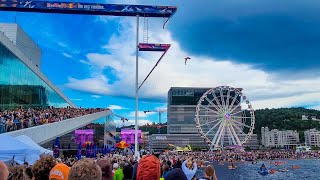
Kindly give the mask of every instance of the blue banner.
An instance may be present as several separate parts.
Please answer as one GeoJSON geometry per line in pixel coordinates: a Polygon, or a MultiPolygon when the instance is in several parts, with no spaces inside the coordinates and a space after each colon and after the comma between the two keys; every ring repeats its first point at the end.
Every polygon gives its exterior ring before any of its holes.
{"type": "Polygon", "coordinates": [[[82,146],[81,142],[79,142],[77,152],[77,156],[78,160],[80,160],[82,156],[82,146]]]}
{"type": "Polygon", "coordinates": [[[90,3],[70,2],[46,1],[19,0],[0,0],[0,10],[9,11],[37,12],[52,13],[82,14],[102,15],[123,16],[137,16],[137,15],[145,17],[171,17],[176,11],[178,7],[172,6],[162,6],[140,5],[133,5],[111,4],[90,3]]]}
{"type": "Polygon", "coordinates": [[[55,140],[54,145],[53,154],[55,158],[58,158],[59,156],[60,142],[60,140],[58,136],[55,140]]]}

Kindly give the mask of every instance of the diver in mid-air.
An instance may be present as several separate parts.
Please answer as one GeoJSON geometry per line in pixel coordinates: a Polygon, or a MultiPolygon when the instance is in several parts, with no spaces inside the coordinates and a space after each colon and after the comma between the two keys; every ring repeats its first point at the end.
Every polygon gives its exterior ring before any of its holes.
{"type": "Polygon", "coordinates": [[[186,66],[187,61],[191,59],[190,57],[186,57],[185,60],[185,64],[186,66]]]}

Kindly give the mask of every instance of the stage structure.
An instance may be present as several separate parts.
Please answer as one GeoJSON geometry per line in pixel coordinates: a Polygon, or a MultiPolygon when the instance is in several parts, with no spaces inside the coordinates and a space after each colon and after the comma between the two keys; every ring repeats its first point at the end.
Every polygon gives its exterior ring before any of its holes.
{"type": "Polygon", "coordinates": [[[93,129],[87,129],[83,130],[75,130],[75,143],[77,144],[81,143],[82,146],[84,146],[88,143],[94,143],[93,136],[94,132],[93,129]]]}
{"type": "MultiPolygon", "coordinates": [[[[121,140],[127,142],[125,143],[131,144],[131,145],[135,143],[135,130],[131,129],[122,129],[121,132],[121,140]]],[[[141,130],[138,130],[138,140],[139,144],[142,143],[141,132],[141,130]]]]}
{"type": "MultiPolygon", "coordinates": [[[[139,36],[139,18],[142,17],[146,18],[150,17],[161,18],[167,18],[163,25],[163,29],[164,28],[169,19],[174,15],[177,10],[177,6],[163,6],[141,5],[135,5],[113,4],[90,3],[72,2],[48,1],[19,0],[0,0],[0,11],[11,11],[26,12],[49,13],[72,14],[99,15],[116,16],[132,16],[136,17],[137,26],[136,27],[136,71],[135,94],[136,103],[135,122],[135,157],[138,158],[138,122],[137,124],[138,116],[138,90],[140,89],[138,83],[138,68],[139,36]]],[[[152,70],[148,76],[151,74],[152,70]]]]}

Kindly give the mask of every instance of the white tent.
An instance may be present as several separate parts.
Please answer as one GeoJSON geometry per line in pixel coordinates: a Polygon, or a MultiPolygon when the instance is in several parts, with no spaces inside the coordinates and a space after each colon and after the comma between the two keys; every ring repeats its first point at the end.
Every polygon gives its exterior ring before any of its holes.
{"type": "Polygon", "coordinates": [[[39,150],[16,139],[9,135],[4,134],[0,134],[0,160],[5,162],[14,160],[16,162],[20,164],[24,164],[22,163],[27,162],[30,164],[34,164],[33,163],[40,158],[40,150],[39,150]]]}
{"type": "Polygon", "coordinates": [[[53,155],[53,151],[46,149],[40,146],[36,143],[29,137],[25,135],[21,135],[14,138],[21,142],[28,145],[34,147],[32,148],[36,149],[40,151],[40,155],[41,154],[53,155]]]}

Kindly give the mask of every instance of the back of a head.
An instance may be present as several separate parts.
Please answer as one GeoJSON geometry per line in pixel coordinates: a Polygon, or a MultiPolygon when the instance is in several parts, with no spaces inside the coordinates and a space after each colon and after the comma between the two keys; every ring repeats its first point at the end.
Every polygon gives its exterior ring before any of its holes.
{"type": "Polygon", "coordinates": [[[35,180],[40,180],[49,179],[49,174],[51,170],[56,164],[56,163],[55,159],[51,156],[46,156],[39,159],[32,167],[32,172],[34,179],[35,180]]]}
{"type": "Polygon", "coordinates": [[[176,169],[171,170],[167,175],[165,178],[165,180],[188,180],[185,174],[182,170],[183,169],[178,168],[174,168],[176,169]]]}
{"type": "Polygon", "coordinates": [[[18,165],[20,166],[12,166],[8,168],[9,172],[12,174],[10,178],[12,179],[21,180],[19,179],[27,180],[28,178],[28,177],[25,172],[25,166],[18,165]]]}
{"type": "Polygon", "coordinates": [[[152,155],[146,155],[146,156],[142,158],[139,162],[137,169],[137,174],[136,176],[137,180],[159,180],[160,178],[160,160],[156,157],[152,155]]]}
{"type": "Polygon", "coordinates": [[[163,164],[162,167],[161,171],[162,169],[162,175],[169,171],[169,167],[170,168],[167,164],[163,164]]]}
{"type": "Polygon", "coordinates": [[[214,168],[210,165],[208,166],[204,169],[204,171],[205,175],[210,178],[214,177],[215,176],[215,172],[214,168]]]}
{"type": "Polygon", "coordinates": [[[0,161],[0,180],[7,180],[8,176],[9,176],[9,172],[7,167],[4,162],[0,161]]]}
{"type": "Polygon", "coordinates": [[[68,166],[62,163],[60,163],[56,165],[51,169],[49,176],[49,180],[68,180],[68,177],[70,169],[68,166]]]}
{"type": "Polygon", "coordinates": [[[124,179],[132,179],[133,170],[133,166],[130,164],[126,164],[123,169],[124,179]]]}
{"type": "Polygon", "coordinates": [[[157,158],[159,159],[160,153],[161,152],[155,152],[151,155],[153,155],[157,158]]]}
{"type": "Polygon", "coordinates": [[[101,168],[102,174],[102,180],[111,180],[113,179],[112,174],[112,166],[109,160],[99,160],[96,162],[99,167],[101,168]]]}
{"type": "Polygon", "coordinates": [[[102,172],[100,167],[91,159],[80,159],[82,160],[78,161],[71,167],[70,172],[68,178],[70,180],[101,180],[102,178],[102,172]]]}

